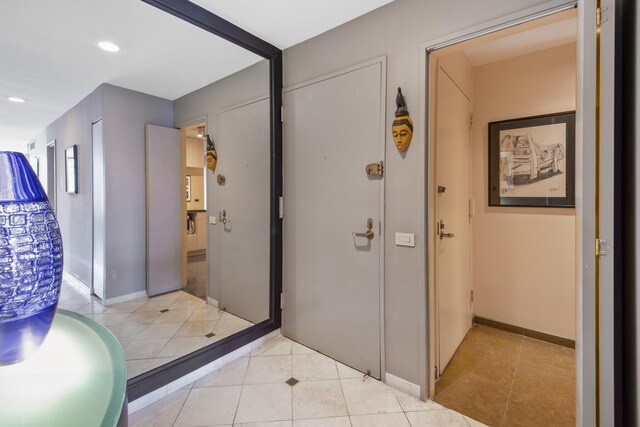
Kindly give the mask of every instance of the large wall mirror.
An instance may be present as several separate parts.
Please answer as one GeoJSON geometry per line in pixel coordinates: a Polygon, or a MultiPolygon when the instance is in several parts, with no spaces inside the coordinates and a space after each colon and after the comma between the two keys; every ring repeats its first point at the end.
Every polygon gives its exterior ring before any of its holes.
{"type": "Polygon", "coordinates": [[[41,123],[31,136],[30,155],[49,160],[41,168],[41,178],[46,184],[53,175],[58,189],[55,204],[65,247],[65,270],[77,287],[85,286],[93,296],[82,301],[70,290],[61,296],[59,307],[87,315],[110,329],[122,343],[127,359],[129,400],[134,400],[280,327],[281,255],[281,221],[278,208],[282,185],[280,116],[282,73],[280,50],[186,0],[99,0],[46,2],[31,0],[7,6],[2,20],[2,47],[15,66],[11,91],[24,91],[26,100],[23,120],[41,123]],[[76,146],[77,195],[63,192],[65,148],[76,146]],[[115,45],[102,50],[97,44],[107,41],[115,45]],[[56,139],[54,154],[46,145],[56,139]]]}

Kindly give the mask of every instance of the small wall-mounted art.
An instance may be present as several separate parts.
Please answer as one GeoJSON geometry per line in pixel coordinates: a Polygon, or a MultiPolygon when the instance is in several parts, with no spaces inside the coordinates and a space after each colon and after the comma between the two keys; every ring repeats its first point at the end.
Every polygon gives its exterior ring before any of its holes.
{"type": "Polygon", "coordinates": [[[218,174],[217,177],[217,183],[220,185],[225,185],[226,181],[226,177],[224,175],[218,174]]]}
{"type": "Polygon", "coordinates": [[[403,153],[408,149],[412,139],[413,129],[413,124],[407,108],[406,102],[399,86],[396,98],[396,103],[397,109],[395,113],[395,118],[392,125],[392,135],[398,150],[403,153]]]}
{"type": "Polygon", "coordinates": [[[78,189],[77,152],[77,145],[72,145],[72,146],[65,149],[65,189],[66,193],[73,194],[78,194],[78,189]]]}
{"type": "Polygon", "coordinates": [[[191,201],[191,175],[187,175],[186,178],[186,201],[189,202],[191,201]]]}
{"type": "Polygon", "coordinates": [[[207,145],[206,160],[207,166],[212,172],[215,171],[217,163],[217,154],[214,143],[207,133],[206,138],[207,145]]]}
{"type": "Polygon", "coordinates": [[[563,112],[552,114],[521,118],[489,123],[489,206],[556,207],[575,207],[575,112],[563,112]]]}

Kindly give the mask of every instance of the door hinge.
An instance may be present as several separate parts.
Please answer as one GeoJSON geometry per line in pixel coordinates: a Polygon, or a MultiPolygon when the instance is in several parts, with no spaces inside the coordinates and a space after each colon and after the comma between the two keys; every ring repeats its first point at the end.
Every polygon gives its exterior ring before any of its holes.
{"type": "Polygon", "coordinates": [[[365,169],[368,176],[379,176],[383,177],[384,175],[384,161],[379,161],[381,162],[368,164],[365,169]]]}
{"type": "Polygon", "coordinates": [[[439,373],[438,368],[436,365],[434,368],[434,376],[435,380],[439,379],[439,373]]]}
{"type": "Polygon", "coordinates": [[[281,122],[285,122],[285,108],[282,104],[281,109],[281,122]]]}
{"type": "Polygon", "coordinates": [[[603,239],[595,239],[595,256],[598,257],[602,257],[607,255],[607,241],[603,239]]]}
{"type": "Polygon", "coordinates": [[[470,292],[471,301],[473,304],[474,300],[474,292],[472,289],[470,292]]]}
{"type": "Polygon", "coordinates": [[[280,309],[283,309],[284,307],[284,293],[281,293],[280,296],[281,300],[280,298],[280,309]]]}
{"type": "Polygon", "coordinates": [[[475,216],[475,200],[473,199],[469,199],[469,218],[474,218],[475,216]]]}
{"type": "Polygon", "coordinates": [[[279,218],[282,219],[283,219],[284,215],[284,207],[283,196],[280,196],[279,199],[279,218]]]}
{"type": "Polygon", "coordinates": [[[596,13],[596,26],[598,29],[601,28],[602,24],[606,22],[607,22],[606,12],[608,11],[608,7],[601,7],[603,8],[598,7],[596,13]]]}
{"type": "Polygon", "coordinates": [[[472,113],[470,116],[470,124],[469,128],[472,128],[474,123],[474,116],[472,113]]]}

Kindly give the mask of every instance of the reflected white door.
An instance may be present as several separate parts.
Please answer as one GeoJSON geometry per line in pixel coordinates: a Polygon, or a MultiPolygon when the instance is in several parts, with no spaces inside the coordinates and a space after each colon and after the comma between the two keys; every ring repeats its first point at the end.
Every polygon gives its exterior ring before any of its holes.
{"type": "Polygon", "coordinates": [[[103,300],[106,281],[106,227],[105,212],[106,208],[105,201],[105,171],[104,167],[105,161],[104,155],[103,132],[103,122],[100,120],[92,124],[92,162],[93,214],[93,249],[92,278],[92,292],[103,300]]]}
{"type": "Polygon", "coordinates": [[[471,326],[472,311],[471,306],[470,243],[469,209],[470,187],[469,181],[470,167],[470,124],[471,110],[470,101],[445,72],[438,67],[436,125],[436,183],[439,188],[436,205],[437,218],[436,255],[438,342],[439,372],[443,372],[450,360],[471,326]]]}
{"type": "Polygon", "coordinates": [[[214,215],[218,216],[217,225],[209,227],[215,241],[211,255],[214,260],[214,266],[210,271],[219,282],[220,294],[219,306],[229,312],[254,323],[267,320],[269,316],[270,234],[270,97],[225,111],[220,114],[219,137],[217,144],[218,163],[215,175],[225,176],[224,184],[218,183],[216,179],[212,180],[214,199],[214,215]]]}
{"type": "Polygon", "coordinates": [[[182,285],[182,245],[183,239],[182,216],[183,196],[182,159],[180,137],[180,131],[177,129],[147,124],[145,128],[146,132],[147,210],[147,295],[152,296],[180,289],[182,285]]]}
{"type": "Polygon", "coordinates": [[[284,291],[283,334],[363,372],[369,371],[373,377],[380,378],[381,362],[380,351],[381,227],[381,211],[383,196],[383,178],[366,176],[365,165],[382,160],[384,152],[384,62],[377,62],[370,65],[285,91],[284,156],[284,241],[284,291]],[[353,232],[366,232],[368,218],[372,219],[374,237],[370,240],[365,237],[354,237],[353,232]]]}

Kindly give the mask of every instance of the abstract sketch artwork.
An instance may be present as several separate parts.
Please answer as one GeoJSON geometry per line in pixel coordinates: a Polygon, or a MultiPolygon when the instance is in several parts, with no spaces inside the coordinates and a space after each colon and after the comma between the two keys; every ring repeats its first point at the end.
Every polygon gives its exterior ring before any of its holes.
{"type": "Polygon", "coordinates": [[[574,125],[574,113],[563,113],[554,115],[540,116],[489,123],[490,168],[490,179],[489,198],[491,206],[570,206],[574,204],[574,125]]]}

